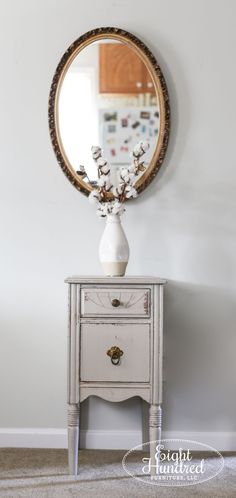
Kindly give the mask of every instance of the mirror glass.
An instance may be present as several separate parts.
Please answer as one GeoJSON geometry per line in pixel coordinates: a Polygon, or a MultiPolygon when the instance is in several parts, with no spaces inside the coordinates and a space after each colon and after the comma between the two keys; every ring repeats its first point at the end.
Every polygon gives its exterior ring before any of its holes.
{"type": "MultiPolygon", "coordinates": [[[[82,176],[83,181],[95,186],[97,179],[97,169],[91,153],[91,145],[99,145],[103,150],[103,156],[110,162],[113,185],[117,185],[118,171],[121,167],[129,165],[131,161],[130,155],[135,144],[143,140],[148,140],[150,147],[143,159],[147,168],[152,158],[157,146],[160,130],[160,111],[159,100],[151,74],[138,52],[127,44],[114,38],[110,37],[94,41],[86,45],[82,50],[77,53],[66,69],[60,88],[57,110],[57,124],[63,154],[75,175],[81,176],[80,165],[84,166],[87,176],[82,176]]],[[[140,172],[138,179],[144,172],[140,172]]]]}

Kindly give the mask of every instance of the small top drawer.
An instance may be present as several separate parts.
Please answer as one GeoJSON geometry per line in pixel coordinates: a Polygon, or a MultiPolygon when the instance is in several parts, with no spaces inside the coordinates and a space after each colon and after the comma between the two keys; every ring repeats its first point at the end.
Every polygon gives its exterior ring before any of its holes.
{"type": "Polygon", "coordinates": [[[82,288],[81,293],[81,317],[108,316],[128,317],[126,316],[134,317],[150,317],[150,289],[142,288],[126,288],[128,289],[120,288],[82,288]]]}

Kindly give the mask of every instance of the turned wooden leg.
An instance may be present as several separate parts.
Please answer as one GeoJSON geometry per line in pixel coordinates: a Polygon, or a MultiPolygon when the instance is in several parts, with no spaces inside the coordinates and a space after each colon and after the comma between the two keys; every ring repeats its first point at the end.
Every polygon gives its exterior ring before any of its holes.
{"type": "Polygon", "coordinates": [[[156,447],[159,443],[161,439],[162,414],[162,410],[161,405],[156,405],[152,404],[150,407],[149,412],[149,431],[150,447],[151,475],[156,475],[156,466],[157,462],[155,457],[156,451],[156,447]]]}
{"type": "Polygon", "coordinates": [[[79,437],[79,404],[68,404],[68,456],[69,470],[69,474],[76,476],[78,471],[78,459],[79,437]]]}

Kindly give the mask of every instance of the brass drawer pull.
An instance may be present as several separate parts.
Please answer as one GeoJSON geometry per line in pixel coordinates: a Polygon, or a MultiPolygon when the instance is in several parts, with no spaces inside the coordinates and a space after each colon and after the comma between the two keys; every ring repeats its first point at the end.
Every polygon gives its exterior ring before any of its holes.
{"type": "Polygon", "coordinates": [[[110,356],[112,364],[115,365],[119,365],[121,356],[123,355],[123,351],[117,346],[113,346],[107,351],[107,355],[110,356]]]}
{"type": "Polygon", "coordinates": [[[119,307],[120,305],[121,304],[119,299],[113,299],[111,302],[112,306],[115,307],[119,307]]]}

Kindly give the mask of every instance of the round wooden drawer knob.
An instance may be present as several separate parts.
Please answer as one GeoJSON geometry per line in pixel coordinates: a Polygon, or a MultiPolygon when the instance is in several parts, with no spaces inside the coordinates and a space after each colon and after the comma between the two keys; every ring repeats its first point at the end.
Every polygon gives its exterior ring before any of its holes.
{"type": "Polygon", "coordinates": [[[119,299],[113,299],[111,302],[112,306],[115,307],[119,307],[121,303],[120,303],[119,299]]]}

